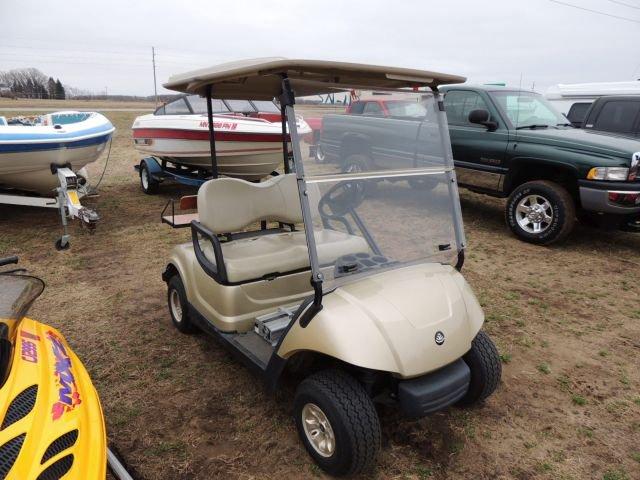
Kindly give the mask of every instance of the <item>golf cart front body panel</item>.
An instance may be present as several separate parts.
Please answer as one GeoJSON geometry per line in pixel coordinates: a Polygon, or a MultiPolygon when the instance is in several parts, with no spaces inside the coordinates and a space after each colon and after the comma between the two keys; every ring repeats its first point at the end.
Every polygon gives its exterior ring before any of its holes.
{"type": "Polygon", "coordinates": [[[0,449],[3,455],[11,456],[11,449],[4,448],[12,442],[18,453],[12,458],[0,457],[0,464],[10,461],[7,478],[18,479],[53,478],[49,475],[56,471],[66,479],[97,479],[106,477],[106,432],[99,399],[86,370],[60,333],[56,329],[24,317],[17,326],[11,370],[4,384],[0,389],[0,449]]]}
{"type": "Polygon", "coordinates": [[[315,351],[363,368],[393,373],[402,378],[418,377],[456,361],[470,349],[472,341],[481,327],[484,319],[481,309],[463,277],[451,266],[431,263],[390,270],[340,286],[323,298],[323,308],[304,329],[298,322],[289,330],[277,353],[286,359],[301,351],[315,351]]]}

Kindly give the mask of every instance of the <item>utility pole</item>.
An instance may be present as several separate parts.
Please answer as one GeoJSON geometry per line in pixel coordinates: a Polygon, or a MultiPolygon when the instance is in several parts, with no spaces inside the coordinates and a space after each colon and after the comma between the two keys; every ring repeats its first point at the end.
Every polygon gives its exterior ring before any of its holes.
{"type": "Polygon", "coordinates": [[[155,105],[157,108],[158,104],[157,87],[156,74],[155,53],[155,49],[152,45],[152,57],[153,71],[154,85],[155,105]]]}

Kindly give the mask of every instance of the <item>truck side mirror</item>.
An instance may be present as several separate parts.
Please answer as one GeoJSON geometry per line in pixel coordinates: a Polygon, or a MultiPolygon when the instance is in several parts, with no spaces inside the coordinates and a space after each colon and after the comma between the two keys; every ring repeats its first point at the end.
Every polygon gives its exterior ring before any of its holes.
{"type": "Polygon", "coordinates": [[[492,131],[496,130],[498,126],[497,122],[490,120],[490,114],[487,110],[481,109],[475,109],[470,112],[468,116],[468,120],[470,123],[482,125],[487,127],[488,131],[492,131]]]}

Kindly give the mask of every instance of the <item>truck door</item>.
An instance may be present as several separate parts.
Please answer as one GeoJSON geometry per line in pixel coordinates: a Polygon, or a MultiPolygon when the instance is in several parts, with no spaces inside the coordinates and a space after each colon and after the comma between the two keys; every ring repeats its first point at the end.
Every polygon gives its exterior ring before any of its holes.
{"type": "Polygon", "coordinates": [[[505,171],[504,164],[509,135],[507,127],[500,122],[495,111],[487,103],[480,93],[472,90],[453,90],[446,92],[444,101],[447,116],[457,178],[460,185],[484,191],[498,192],[502,190],[502,183],[505,171]],[[492,120],[498,121],[498,128],[494,131],[489,131],[485,126],[470,123],[468,119],[469,113],[477,109],[483,109],[490,112],[492,120]]]}

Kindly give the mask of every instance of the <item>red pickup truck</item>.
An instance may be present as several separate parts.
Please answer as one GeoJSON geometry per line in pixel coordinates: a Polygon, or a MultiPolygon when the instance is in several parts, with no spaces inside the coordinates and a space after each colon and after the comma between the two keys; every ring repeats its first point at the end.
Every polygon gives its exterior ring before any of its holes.
{"type": "MultiPolygon", "coordinates": [[[[396,99],[381,95],[380,98],[370,98],[353,101],[346,109],[344,114],[389,117],[393,116],[398,117],[412,116],[413,109],[422,109],[421,105],[414,101],[396,99]]],[[[318,147],[322,131],[322,117],[304,119],[313,130],[303,138],[310,146],[309,155],[321,163],[325,161],[325,156],[321,148],[318,147]]]]}

